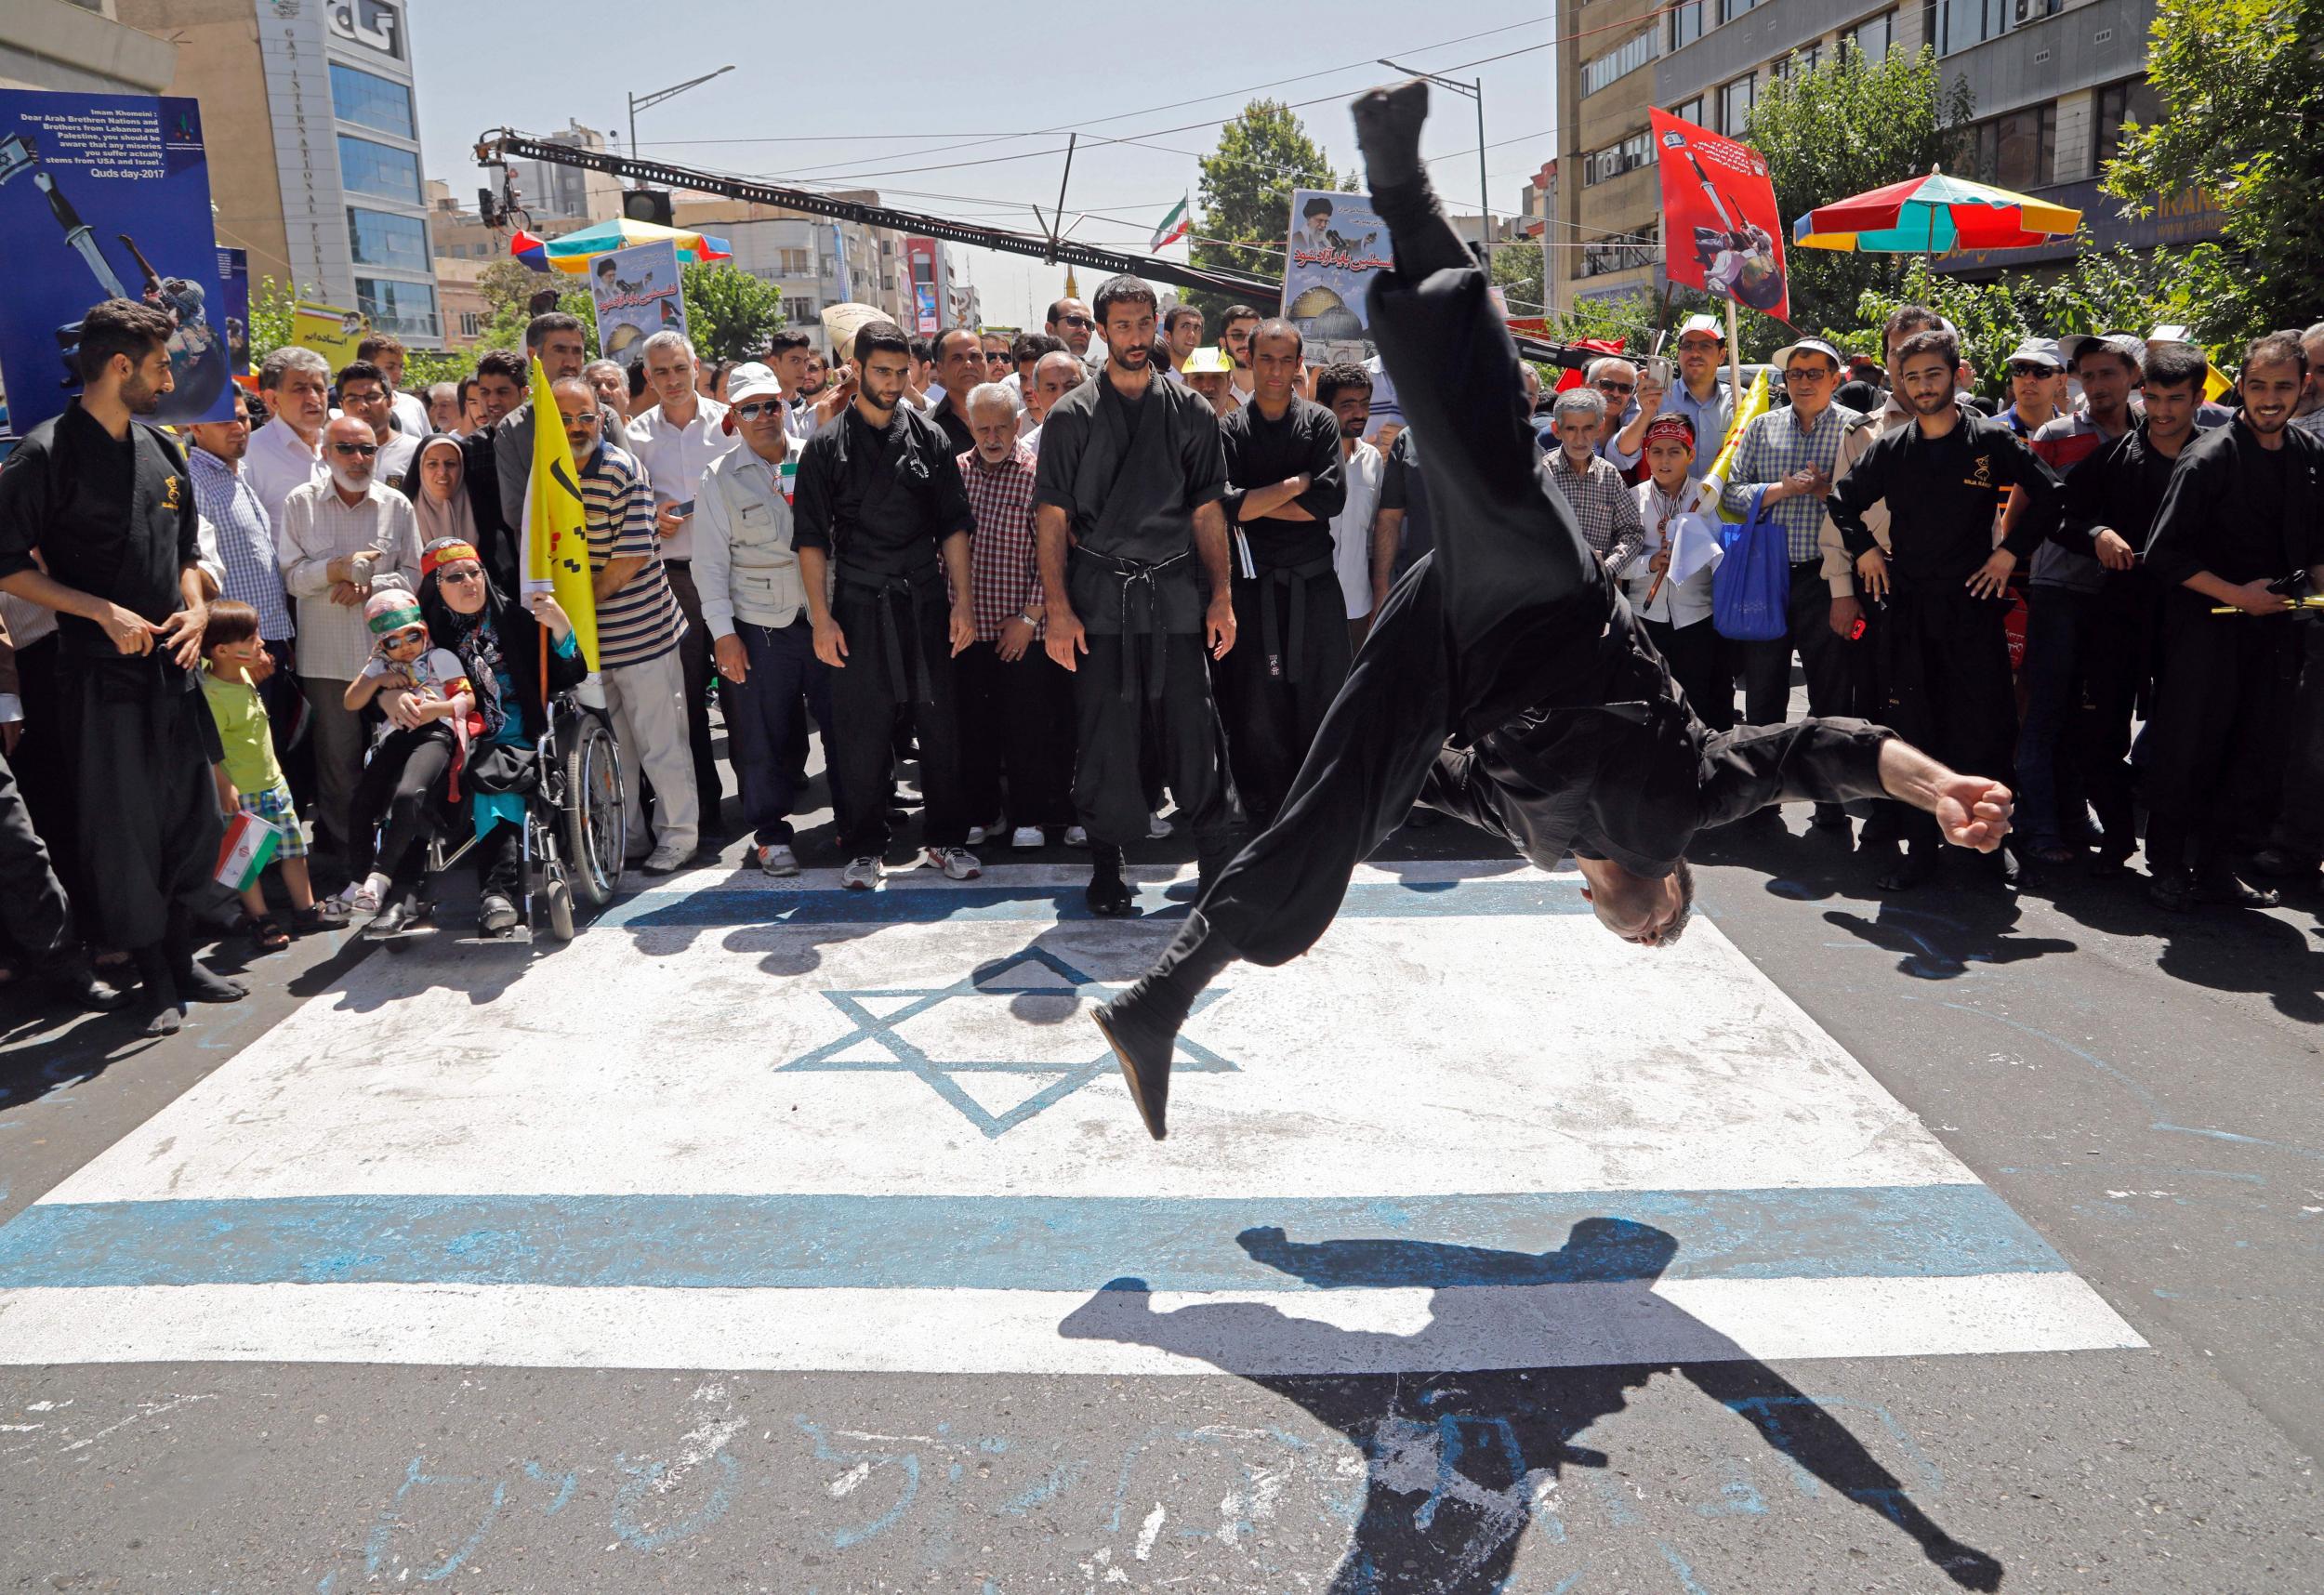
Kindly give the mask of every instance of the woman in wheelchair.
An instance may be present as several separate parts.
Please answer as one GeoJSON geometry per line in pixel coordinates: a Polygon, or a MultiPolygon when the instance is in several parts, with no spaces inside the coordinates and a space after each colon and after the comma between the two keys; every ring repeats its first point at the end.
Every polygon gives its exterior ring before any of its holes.
{"type": "MultiPolygon", "coordinates": [[[[568,616],[548,594],[535,595],[527,607],[492,587],[473,544],[448,536],[429,543],[422,552],[419,608],[433,643],[457,658],[472,698],[476,720],[458,807],[472,824],[481,886],[480,927],[486,935],[503,935],[516,928],[523,888],[525,798],[517,792],[492,788],[508,784],[504,774],[526,764],[548,725],[546,697],[576,688],[588,674],[568,616]],[[546,680],[542,678],[540,636],[548,634],[546,680]]],[[[448,819],[456,835],[461,815],[448,808],[449,768],[441,783],[412,809],[424,817],[401,856],[379,858],[391,881],[368,935],[384,940],[411,930],[415,902],[435,825],[448,819]]],[[[393,718],[403,694],[393,690],[379,694],[384,708],[393,718]]],[[[403,829],[390,823],[391,838],[403,829]]]]}

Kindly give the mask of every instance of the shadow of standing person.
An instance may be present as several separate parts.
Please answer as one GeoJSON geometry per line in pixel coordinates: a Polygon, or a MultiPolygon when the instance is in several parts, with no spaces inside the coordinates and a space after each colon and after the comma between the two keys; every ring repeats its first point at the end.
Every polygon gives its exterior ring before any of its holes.
{"type": "Polygon", "coordinates": [[[1430,1325],[1413,1336],[1342,1329],[1255,1303],[1205,1303],[1156,1313],[1143,1280],[1114,1280],[1060,1324],[1061,1336],[1145,1345],[1213,1364],[1294,1402],[1347,1437],[1367,1458],[1367,1493],[1349,1549],[1328,1588],[1337,1595],[1381,1595],[1396,1590],[1479,1595],[1503,1588],[1538,1497],[1569,1466],[1605,1468],[1605,1455],[1570,1443],[1661,1371],[1674,1371],[1738,1417],[1793,1465],[1900,1527],[1959,1586],[1989,1592],[2001,1584],[2001,1563],[1946,1534],[1844,1426],[1740,1346],[1653,1291],[1678,1247],[1667,1232],[1624,1219],[1592,1218],[1575,1223],[1564,1246],[1539,1254],[1382,1238],[1292,1243],[1278,1227],[1251,1228],[1236,1238],[1249,1256],[1320,1289],[1433,1289],[1430,1325]],[[1541,1364],[1520,1370],[1506,1356],[1515,1343],[1541,1364]],[[1411,1377],[1422,1369],[1458,1376],[1451,1381],[1411,1377]]]}

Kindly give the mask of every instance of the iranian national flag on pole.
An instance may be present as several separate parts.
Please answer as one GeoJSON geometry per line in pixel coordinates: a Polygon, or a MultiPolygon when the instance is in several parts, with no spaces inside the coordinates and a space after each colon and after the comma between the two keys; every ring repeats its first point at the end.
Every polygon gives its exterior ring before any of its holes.
{"type": "Polygon", "coordinates": [[[1186,236],[1190,231],[1187,198],[1183,197],[1165,218],[1155,232],[1150,248],[1157,252],[1169,244],[1186,236]]]}

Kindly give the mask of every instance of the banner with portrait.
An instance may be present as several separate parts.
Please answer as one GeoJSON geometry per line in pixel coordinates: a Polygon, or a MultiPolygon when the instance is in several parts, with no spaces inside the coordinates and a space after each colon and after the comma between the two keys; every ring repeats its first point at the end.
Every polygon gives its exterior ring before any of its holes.
{"type": "Polygon", "coordinates": [[[12,426],[20,433],[60,413],[82,385],[74,363],[82,319],[92,306],[110,298],[137,299],[166,311],[176,327],[167,343],[174,385],[152,418],[169,424],[225,418],[234,406],[201,113],[194,99],[0,89],[0,371],[5,373],[12,426]]]}
{"type": "Polygon", "coordinates": [[[1284,315],[1299,327],[1305,343],[1304,359],[1310,364],[1364,361],[1375,351],[1368,335],[1367,294],[1372,281],[1393,267],[1388,235],[1367,195],[1301,190],[1292,191],[1284,288],[1284,315]]]}
{"type": "Polygon", "coordinates": [[[1751,147],[1654,108],[1650,119],[1659,164],[1668,281],[1695,287],[1784,321],[1789,320],[1784,236],[1766,162],[1751,147]]]}
{"type": "Polygon", "coordinates": [[[291,343],[320,354],[334,374],[357,358],[357,349],[369,330],[368,319],[359,310],[302,300],[294,303],[291,343]]]}
{"type": "Polygon", "coordinates": [[[627,246],[595,257],[589,261],[588,277],[601,356],[627,367],[643,359],[644,341],[663,330],[686,334],[686,318],[676,244],[667,239],[627,246]]]}

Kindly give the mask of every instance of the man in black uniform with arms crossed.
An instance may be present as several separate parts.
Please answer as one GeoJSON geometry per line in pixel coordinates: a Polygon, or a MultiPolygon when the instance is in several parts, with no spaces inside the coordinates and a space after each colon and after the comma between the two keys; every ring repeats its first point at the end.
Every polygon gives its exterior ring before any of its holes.
{"type": "Polygon", "coordinates": [[[1275,966],[1308,949],[1331,922],[1356,864],[1404,819],[1416,798],[1505,837],[1537,865],[1549,868],[1572,850],[1598,918],[1623,938],[1649,947],[1672,942],[1685,923],[1693,890],[1683,854],[1694,833],[1776,801],[1893,796],[1933,812],[1954,841],[1989,850],[2006,831],[2011,794],[1979,776],[1955,774],[1880,728],[1852,719],[1812,720],[1710,735],[1693,716],[1552,486],[1521,406],[1516,349],[1428,183],[1418,152],[1427,89],[1417,81],[1361,97],[1353,108],[1376,204],[1394,244],[1395,270],[1372,287],[1369,323],[1410,420],[1430,441],[1436,547],[1396,586],[1274,822],[1220,874],[1153,972],[1097,1013],[1151,1135],[1163,1137],[1174,1036],[1204,985],[1236,957],[1275,966]]]}

